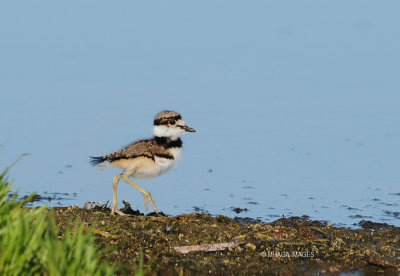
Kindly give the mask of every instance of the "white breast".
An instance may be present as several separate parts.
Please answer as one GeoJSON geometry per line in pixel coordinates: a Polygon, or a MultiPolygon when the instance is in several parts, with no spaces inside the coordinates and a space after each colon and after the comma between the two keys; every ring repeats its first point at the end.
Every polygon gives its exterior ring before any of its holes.
{"type": "Polygon", "coordinates": [[[155,162],[157,166],[160,170],[161,172],[160,174],[165,172],[175,165],[175,163],[179,160],[181,153],[182,148],[172,148],[168,151],[172,154],[173,158],[174,159],[169,159],[155,156],[155,162]]]}
{"type": "Polygon", "coordinates": [[[174,159],[170,159],[156,156],[154,158],[155,163],[154,166],[148,167],[144,167],[138,168],[134,174],[132,175],[136,178],[150,178],[159,176],[167,171],[174,166],[177,161],[179,160],[181,153],[182,148],[171,148],[169,150],[174,159]]]}
{"type": "Polygon", "coordinates": [[[179,160],[181,155],[182,149],[183,148],[173,148],[169,149],[169,150],[172,155],[173,155],[174,159],[175,162],[179,160]]]}

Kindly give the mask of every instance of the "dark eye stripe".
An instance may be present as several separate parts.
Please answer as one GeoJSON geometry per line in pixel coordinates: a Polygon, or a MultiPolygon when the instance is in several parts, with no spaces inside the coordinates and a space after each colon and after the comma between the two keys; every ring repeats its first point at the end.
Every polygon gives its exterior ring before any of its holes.
{"type": "Polygon", "coordinates": [[[181,117],[180,115],[178,116],[176,116],[167,118],[155,119],[154,121],[154,125],[166,125],[170,122],[168,121],[174,120],[176,121],[182,118],[181,117]]]}

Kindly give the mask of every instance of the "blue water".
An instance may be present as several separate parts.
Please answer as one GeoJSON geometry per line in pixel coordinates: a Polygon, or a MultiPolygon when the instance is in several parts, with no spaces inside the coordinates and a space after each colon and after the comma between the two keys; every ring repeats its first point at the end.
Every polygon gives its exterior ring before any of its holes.
{"type": "MultiPolygon", "coordinates": [[[[271,221],[283,216],[305,215],[337,225],[351,226],[363,219],[400,226],[400,127],[400,19],[398,15],[400,2],[350,1],[200,1],[117,1],[91,1],[4,1],[0,3],[0,166],[5,167],[23,153],[30,153],[12,169],[11,174],[21,193],[68,193],[67,200],[52,200],[50,206],[77,204],[81,206],[88,200],[104,203],[112,198],[112,177],[120,171],[111,168],[101,172],[89,165],[89,156],[109,153],[137,139],[151,136],[152,121],[156,113],[164,109],[177,110],[197,133],[183,135],[184,149],[182,158],[178,165],[162,177],[137,183],[151,192],[160,211],[171,214],[193,212],[195,206],[212,214],[238,215],[231,209],[237,207],[249,209],[239,215],[271,221]]],[[[132,203],[133,207],[145,211],[142,195],[128,185],[121,183],[118,193],[120,207],[122,198],[132,203]]]]}

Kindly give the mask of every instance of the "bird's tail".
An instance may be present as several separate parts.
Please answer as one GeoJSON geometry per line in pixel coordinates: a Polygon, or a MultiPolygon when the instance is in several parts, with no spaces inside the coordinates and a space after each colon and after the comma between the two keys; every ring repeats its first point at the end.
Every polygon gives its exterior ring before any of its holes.
{"type": "Polygon", "coordinates": [[[90,161],[91,165],[95,166],[100,164],[107,160],[106,156],[102,156],[96,157],[90,156],[91,161],[90,159],[90,161]]]}

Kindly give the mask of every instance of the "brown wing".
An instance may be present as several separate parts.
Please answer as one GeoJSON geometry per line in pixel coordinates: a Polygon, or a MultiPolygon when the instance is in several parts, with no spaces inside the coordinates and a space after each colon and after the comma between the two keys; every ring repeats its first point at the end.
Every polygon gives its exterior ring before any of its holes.
{"type": "Polygon", "coordinates": [[[96,165],[107,161],[111,162],[122,159],[129,159],[141,156],[144,156],[149,158],[154,159],[154,156],[158,156],[166,158],[173,159],[173,156],[168,152],[166,148],[159,144],[153,139],[147,140],[141,140],[133,143],[120,150],[104,156],[96,157],[91,157],[91,161],[92,165],[96,165]]]}

